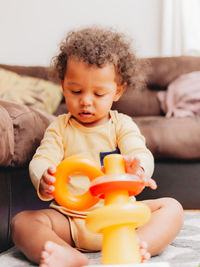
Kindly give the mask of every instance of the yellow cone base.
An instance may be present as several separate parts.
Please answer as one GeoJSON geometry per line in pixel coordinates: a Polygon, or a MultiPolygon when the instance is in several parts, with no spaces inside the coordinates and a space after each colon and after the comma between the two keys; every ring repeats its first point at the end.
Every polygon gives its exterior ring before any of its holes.
{"type": "Polygon", "coordinates": [[[140,264],[124,264],[116,265],[118,264],[114,265],[100,265],[102,264],[96,265],[89,265],[89,267],[170,267],[171,265],[167,262],[154,262],[150,263],[142,263],[142,265],[140,264]]]}
{"type": "Polygon", "coordinates": [[[102,256],[102,263],[105,264],[122,264],[139,263],[141,260],[139,251],[138,246],[136,240],[136,234],[133,225],[116,225],[118,226],[113,226],[104,228],[102,232],[103,234],[102,256]]]}

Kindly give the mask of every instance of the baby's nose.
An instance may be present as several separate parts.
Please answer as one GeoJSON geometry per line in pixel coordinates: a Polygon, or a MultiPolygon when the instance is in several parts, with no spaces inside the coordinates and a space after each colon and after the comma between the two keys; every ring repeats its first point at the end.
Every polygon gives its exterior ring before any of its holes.
{"type": "Polygon", "coordinates": [[[81,98],[80,103],[80,104],[86,106],[87,104],[87,106],[92,104],[92,99],[90,95],[85,95],[81,98]]]}

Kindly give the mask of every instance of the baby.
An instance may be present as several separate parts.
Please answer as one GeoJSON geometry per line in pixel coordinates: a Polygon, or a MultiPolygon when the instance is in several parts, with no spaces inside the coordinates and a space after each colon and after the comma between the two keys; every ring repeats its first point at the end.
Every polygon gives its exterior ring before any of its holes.
{"type": "MultiPolygon", "coordinates": [[[[143,178],[148,180],[151,188],[156,189],[156,184],[151,178],[154,168],[154,160],[152,155],[145,145],[145,139],[141,134],[139,129],[132,119],[126,115],[111,110],[113,102],[118,101],[127,87],[136,88],[140,81],[141,76],[141,69],[132,49],[130,41],[122,34],[111,29],[96,27],[92,27],[69,32],[65,40],[60,47],[60,52],[54,60],[54,64],[60,79],[67,108],[69,113],[58,116],[46,130],[44,137],[31,162],[29,167],[31,179],[40,198],[45,201],[53,200],[53,195],[55,178],[53,174],[58,164],[64,159],[71,156],[84,156],[96,161],[101,168],[103,156],[112,153],[119,153],[123,155],[127,173],[134,173],[134,158],[138,159],[140,163],[139,171],[143,178]]],[[[85,218],[89,210],[78,212],[58,205],[55,201],[52,201],[49,209],[25,211],[18,214],[13,218],[11,226],[13,240],[17,247],[25,254],[27,258],[43,267],[57,266],[76,267],[88,265],[88,259],[81,251],[92,252],[101,250],[102,238],[100,234],[91,233],[85,226],[85,218]]],[[[152,213],[150,221],[143,226],[137,229],[137,236],[140,241],[140,250],[143,262],[153,255],[158,254],[172,241],[181,229],[183,221],[183,210],[181,206],[174,198],[161,198],[143,201],[150,207],[152,213]],[[148,253],[145,245],[148,244],[148,253]]],[[[70,180],[69,188],[79,195],[89,188],[85,178],[80,176],[70,180]]],[[[103,204],[100,200],[92,209],[103,204]]]]}

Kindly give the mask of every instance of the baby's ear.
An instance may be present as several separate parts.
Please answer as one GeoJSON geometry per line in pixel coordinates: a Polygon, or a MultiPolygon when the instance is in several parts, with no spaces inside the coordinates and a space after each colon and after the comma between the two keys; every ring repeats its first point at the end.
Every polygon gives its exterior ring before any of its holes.
{"type": "Polygon", "coordinates": [[[123,94],[125,90],[127,85],[126,84],[125,82],[124,84],[120,85],[118,85],[114,100],[114,102],[118,101],[119,99],[123,94]]]}

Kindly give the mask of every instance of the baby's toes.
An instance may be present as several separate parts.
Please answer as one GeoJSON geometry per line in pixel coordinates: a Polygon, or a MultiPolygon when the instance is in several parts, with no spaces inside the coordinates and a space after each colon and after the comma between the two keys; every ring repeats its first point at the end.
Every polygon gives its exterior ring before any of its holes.
{"type": "Polygon", "coordinates": [[[144,262],[150,259],[151,256],[147,249],[148,246],[146,242],[142,241],[144,242],[139,242],[139,248],[141,257],[141,261],[144,262]]]}
{"type": "Polygon", "coordinates": [[[149,260],[151,257],[150,253],[146,251],[143,255],[141,253],[141,262],[145,262],[149,260]]]}
{"type": "Polygon", "coordinates": [[[44,260],[48,259],[49,255],[50,254],[46,251],[42,251],[41,254],[41,260],[46,261],[44,260]]]}

